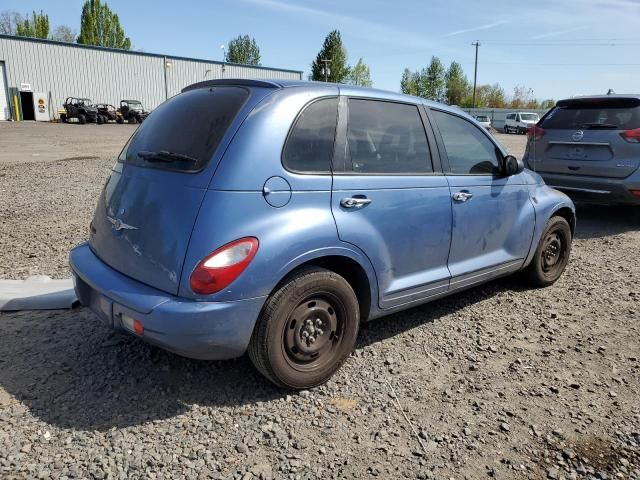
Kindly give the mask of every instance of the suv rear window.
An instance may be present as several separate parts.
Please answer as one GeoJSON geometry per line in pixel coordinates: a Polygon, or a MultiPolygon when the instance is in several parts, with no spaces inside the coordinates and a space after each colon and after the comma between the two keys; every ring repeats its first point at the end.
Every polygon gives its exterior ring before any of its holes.
{"type": "Polygon", "coordinates": [[[561,102],[542,119],[540,126],[544,129],[618,129],[623,130],[640,128],[640,99],[575,99],[561,102]]]}
{"type": "Polygon", "coordinates": [[[140,166],[190,172],[199,170],[206,166],[212,157],[222,138],[250,94],[247,89],[236,87],[214,87],[197,89],[180,94],[161,104],[139,127],[129,141],[118,158],[120,162],[140,166]]]}

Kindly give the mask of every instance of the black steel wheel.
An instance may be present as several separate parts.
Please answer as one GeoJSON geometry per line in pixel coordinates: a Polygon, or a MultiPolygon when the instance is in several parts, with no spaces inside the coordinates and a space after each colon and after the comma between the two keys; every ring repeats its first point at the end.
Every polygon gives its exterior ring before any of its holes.
{"type": "Polygon", "coordinates": [[[554,215],[549,221],[542,235],[534,256],[529,265],[525,270],[525,273],[531,283],[536,286],[544,287],[555,283],[564,271],[568,263],[571,251],[572,239],[571,229],[566,219],[554,215]]]}
{"type": "Polygon", "coordinates": [[[317,267],[309,267],[300,271],[284,282],[268,299],[254,330],[249,347],[249,355],[256,368],[271,381],[280,386],[292,389],[310,388],[326,382],[341,366],[353,349],[359,326],[359,307],[355,293],[347,281],[336,273],[317,267]]]}

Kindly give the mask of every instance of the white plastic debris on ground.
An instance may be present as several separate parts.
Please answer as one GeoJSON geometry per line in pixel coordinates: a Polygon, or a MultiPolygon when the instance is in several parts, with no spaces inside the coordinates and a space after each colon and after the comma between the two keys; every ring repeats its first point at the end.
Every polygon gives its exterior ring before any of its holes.
{"type": "Polygon", "coordinates": [[[39,275],[30,277],[25,280],[0,280],[0,311],[35,310],[64,309],[71,308],[73,304],[77,299],[74,291],[72,279],[54,280],[47,276],[39,275]]]}

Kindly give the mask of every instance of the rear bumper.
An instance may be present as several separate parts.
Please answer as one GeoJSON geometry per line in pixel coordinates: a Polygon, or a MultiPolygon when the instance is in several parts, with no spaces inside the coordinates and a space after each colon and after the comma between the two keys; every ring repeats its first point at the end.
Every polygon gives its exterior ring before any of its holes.
{"type": "Polygon", "coordinates": [[[246,350],[255,324],[266,297],[262,297],[230,302],[209,302],[195,301],[176,297],[138,282],[114,270],[99,259],[85,243],[71,250],[69,257],[76,293],[82,305],[88,306],[105,324],[117,330],[134,334],[125,328],[122,321],[123,315],[135,318],[144,324],[144,333],[139,337],[146,341],[183,356],[200,359],[227,359],[241,356],[246,350]]]}
{"type": "Polygon", "coordinates": [[[638,171],[629,177],[622,179],[614,179],[603,177],[591,177],[572,175],[554,174],[538,172],[550,187],[555,188],[564,192],[575,200],[609,205],[613,204],[636,205],[640,205],[640,197],[634,196],[630,190],[640,190],[640,174],[638,171]]]}

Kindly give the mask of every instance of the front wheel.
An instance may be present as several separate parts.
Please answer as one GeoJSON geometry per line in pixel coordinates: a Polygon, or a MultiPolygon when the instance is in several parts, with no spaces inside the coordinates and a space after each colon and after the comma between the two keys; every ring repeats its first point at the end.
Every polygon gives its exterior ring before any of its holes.
{"type": "Polygon", "coordinates": [[[87,123],[87,117],[83,114],[79,114],[78,116],[78,120],[80,124],[84,124],[83,125],[87,123]]]}
{"type": "Polygon", "coordinates": [[[549,286],[556,282],[564,271],[569,260],[572,243],[572,234],[569,224],[566,219],[558,216],[554,216],[549,220],[536,250],[534,257],[524,271],[525,276],[532,285],[539,287],[544,287],[549,286]]]}
{"type": "Polygon", "coordinates": [[[505,134],[509,134],[509,130],[507,126],[504,127],[504,132],[505,134]]]}
{"type": "Polygon", "coordinates": [[[331,271],[317,267],[310,267],[302,270],[285,281],[268,299],[255,327],[249,346],[248,353],[255,367],[266,377],[278,386],[291,389],[304,389],[314,387],[327,381],[342,365],[353,349],[359,328],[359,307],[356,295],[349,283],[342,277],[331,271]]]}

